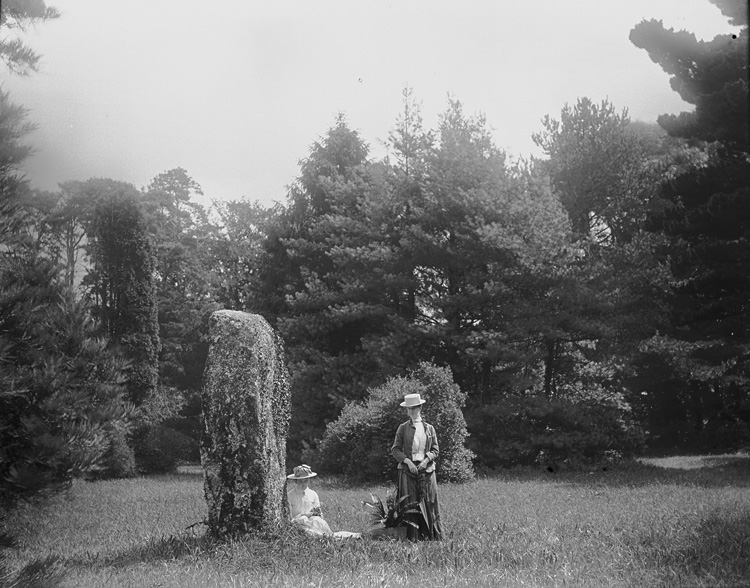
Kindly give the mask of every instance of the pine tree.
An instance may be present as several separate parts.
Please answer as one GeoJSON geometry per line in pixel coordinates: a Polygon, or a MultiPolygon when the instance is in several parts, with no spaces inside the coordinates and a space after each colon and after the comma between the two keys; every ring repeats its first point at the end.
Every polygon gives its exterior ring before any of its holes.
{"type": "Polygon", "coordinates": [[[671,303],[671,328],[646,343],[643,375],[653,377],[661,392],[647,399],[654,423],[661,429],[663,444],[709,443],[716,448],[731,448],[750,441],[750,398],[747,393],[750,378],[750,314],[747,303],[750,291],[747,268],[750,257],[750,144],[748,140],[748,25],[746,3],[741,0],[712,0],[739,32],[716,36],[712,41],[698,41],[691,32],[666,30],[659,21],[643,21],[631,31],[631,42],[647,51],[650,57],[672,76],[669,82],[685,101],[695,105],[693,112],[660,116],[659,123],[668,133],[700,147],[703,157],[699,164],[690,166],[662,185],[663,210],[651,218],[651,229],[671,239],[671,268],[674,275],[671,303]]]}
{"type": "Polygon", "coordinates": [[[108,448],[108,435],[112,430],[126,426],[132,410],[124,400],[124,376],[127,365],[122,356],[111,348],[105,339],[99,337],[88,307],[75,299],[71,290],[58,280],[58,268],[40,250],[34,213],[26,206],[29,189],[18,170],[27,151],[20,142],[28,128],[23,119],[23,110],[10,103],[7,94],[0,92],[0,269],[0,504],[3,508],[64,486],[73,478],[97,471],[108,448]]]}

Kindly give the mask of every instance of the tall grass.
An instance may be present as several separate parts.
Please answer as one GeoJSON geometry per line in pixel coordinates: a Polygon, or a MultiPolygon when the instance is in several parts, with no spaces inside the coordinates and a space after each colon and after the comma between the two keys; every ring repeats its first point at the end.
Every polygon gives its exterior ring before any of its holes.
{"type": "MultiPolygon", "coordinates": [[[[553,474],[526,470],[513,471],[461,485],[440,484],[441,509],[446,537],[441,543],[405,543],[362,540],[312,539],[285,527],[268,536],[253,536],[227,543],[214,542],[205,537],[202,479],[199,475],[181,475],[92,483],[77,482],[68,494],[43,507],[27,508],[14,513],[5,525],[19,537],[19,546],[10,553],[9,565],[17,570],[30,561],[55,557],[65,573],[64,586],[240,587],[245,586],[343,587],[434,586],[597,586],[750,586],[750,458],[732,464],[693,470],[668,470],[647,466],[623,470],[553,474]]],[[[350,487],[329,480],[316,482],[325,516],[334,530],[366,531],[369,515],[360,503],[372,492],[385,496],[385,487],[350,487]]]]}

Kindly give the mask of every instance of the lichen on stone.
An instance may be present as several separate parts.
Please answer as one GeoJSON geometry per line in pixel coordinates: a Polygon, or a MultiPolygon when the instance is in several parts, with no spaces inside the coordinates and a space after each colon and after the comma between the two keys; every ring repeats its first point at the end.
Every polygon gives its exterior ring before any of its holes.
{"type": "Polygon", "coordinates": [[[231,536],[278,524],[284,515],[285,454],[290,412],[289,385],[282,344],[268,323],[260,316],[237,311],[217,311],[210,318],[210,348],[204,376],[202,396],[204,425],[201,443],[201,455],[204,471],[204,491],[208,507],[209,532],[218,537],[231,536]]]}

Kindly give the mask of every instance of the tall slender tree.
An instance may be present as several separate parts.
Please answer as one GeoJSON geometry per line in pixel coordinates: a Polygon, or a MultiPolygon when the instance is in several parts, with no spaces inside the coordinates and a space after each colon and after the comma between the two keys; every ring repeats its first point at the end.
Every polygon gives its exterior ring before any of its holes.
{"type": "Polygon", "coordinates": [[[196,392],[200,389],[201,381],[200,360],[196,361],[206,343],[207,314],[214,308],[210,263],[207,256],[207,249],[214,230],[203,207],[193,199],[203,193],[201,187],[180,167],[157,175],[143,191],[142,199],[146,220],[154,245],[155,265],[154,274],[158,311],[161,347],[160,358],[160,380],[163,387],[196,392]]]}
{"type": "Polygon", "coordinates": [[[155,279],[155,258],[138,192],[132,185],[111,180],[92,180],[90,185],[97,190],[97,200],[91,227],[90,254],[95,268],[87,277],[86,282],[97,308],[103,330],[111,340],[122,346],[134,363],[127,383],[129,398],[137,406],[154,393],[158,380],[158,366],[159,336],[155,279]]]}

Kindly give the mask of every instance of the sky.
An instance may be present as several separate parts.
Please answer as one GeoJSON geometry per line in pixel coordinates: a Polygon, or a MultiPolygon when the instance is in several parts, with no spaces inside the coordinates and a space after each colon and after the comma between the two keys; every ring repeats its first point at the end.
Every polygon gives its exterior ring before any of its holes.
{"type": "Polygon", "coordinates": [[[658,115],[691,109],[669,86],[667,75],[627,38],[631,28],[643,19],[662,20],[667,28],[686,29],[706,40],[733,30],[715,6],[703,0],[271,0],[47,0],[61,12],[61,18],[36,26],[24,35],[28,44],[43,56],[39,72],[23,79],[3,71],[0,83],[14,101],[26,107],[37,128],[26,141],[36,150],[24,169],[35,188],[56,190],[60,182],[100,177],[129,182],[142,189],[158,174],[180,166],[202,186],[206,201],[248,199],[266,204],[285,201],[287,188],[299,174],[299,162],[342,112],[349,126],[359,132],[375,158],[386,154],[385,142],[402,107],[402,92],[406,86],[420,103],[425,126],[434,129],[451,96],[461,101],[466,115],[484,115],[497,144],[513,158],[542,155],[531,139],[546,114],[558,119],[562,107],[586,96],[597,102],[607,99],[618,109],[627,108],[631,119],[655,122],[658,115]]]}

